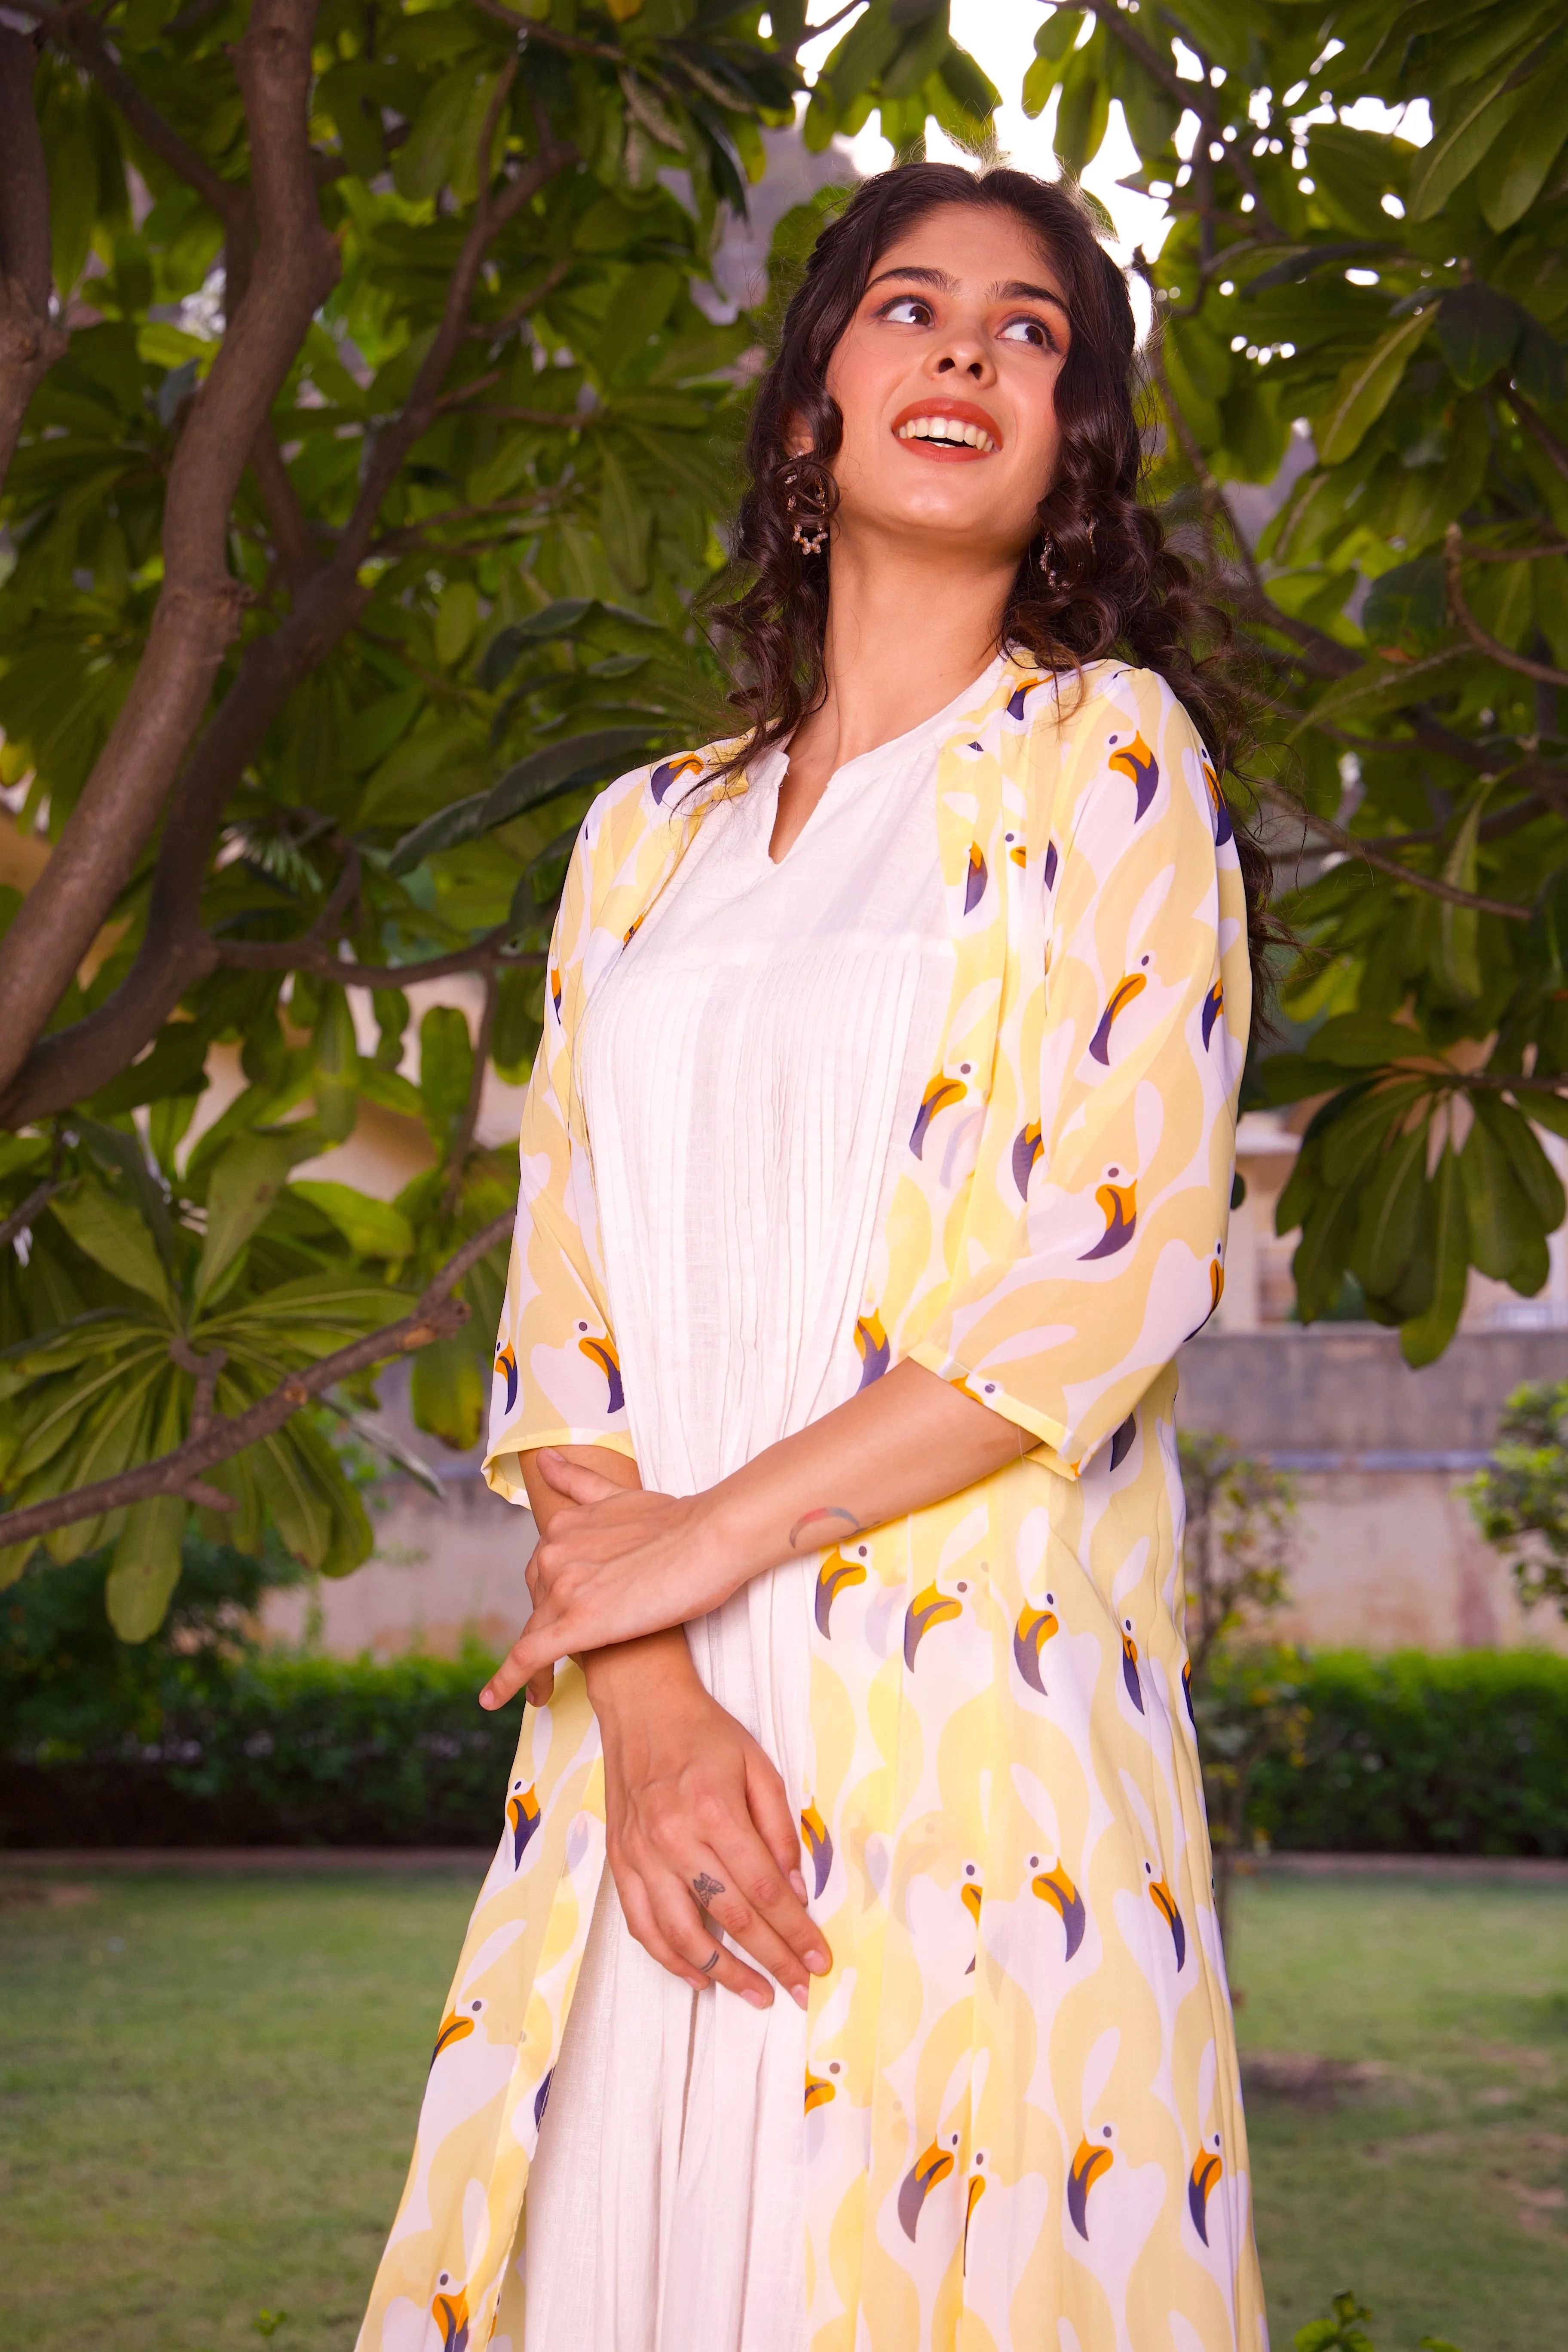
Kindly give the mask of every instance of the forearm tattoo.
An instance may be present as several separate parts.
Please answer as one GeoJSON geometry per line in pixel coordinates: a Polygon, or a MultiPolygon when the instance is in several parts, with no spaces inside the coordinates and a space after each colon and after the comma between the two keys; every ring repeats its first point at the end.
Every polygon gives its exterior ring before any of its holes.
{"type": "Polygon", "coordinates": [[[705,1906],[726,1891],[724,1885],[704,1872],[697,1874],[691,1882],[693,1891],[700,1902],[705,1906]]]}
{"type": "Polygon", "coordinates": [[[796,1521],[788,1533],[791,1550],[797,1549],[803,1534],[807,1538],[807,1549],[816,1549],[831,1531],[821,1523],[834,1521],[841,1523],[843,1529],[850,1533],[859,1533],[861,1524],[852,1513],[840,1507],[824,1507],[808,1512],[796,1521]]]}

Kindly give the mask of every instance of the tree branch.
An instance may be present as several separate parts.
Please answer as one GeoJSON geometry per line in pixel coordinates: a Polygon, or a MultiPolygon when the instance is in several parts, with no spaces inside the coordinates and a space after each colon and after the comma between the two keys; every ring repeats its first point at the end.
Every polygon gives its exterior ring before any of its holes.
{"type": "Polygon", "coordinates": [[[508,1212],[476,1234],[437,1273],[411,1314],[289,1376],[275,1391],[237,1417],[216,1416],[179,1447],[138,1468],[16,1511],[0,1513],[0,1547],[33,1542],[56,1528],[163,1495],[188,1495],[194,1479],[281,1428],[297,1410],[344,1379],[457,1332],[468,1318],[468,1306],[451,1295],[475,1265],[510,1233],[514,1215],[508,1212]]]}
{"type": "MultiPolygon", "coordinates": [[[[1074,0],[1074,4],[1088,10],[1155,82],[1183,108],[1195,113],[1205,141],[1223,142],[1223,125],[1214,110],[1208,85],[1185,81],[1176,73],[1173,62],[1156,50],[1115,5],[1115,0],[1074,0]]],[[[1268,241],[1283,245],[1289,242],[1270,212],[1239,135],[1236,142],[1227,146],[1226,158],[1245,191],[1254,198],[1254,221],[1268,241]]]]}
{"type": "Polygon", "coordinates": [[[1452,904],[1517,921],[1529,922],[1532,915],[1530,908],[1467,892],[1437,877],[1426,875],[1407,867],[1331,821],[1310,814],[1291,795],[1262,780],[1253,786],[1260,794],[1332,846],[1403,883],[1452,904]]]}
{"type": "Polygon", "coordinates": [[[51,267],[48,179],[42,139],[33,105],[34,56],[31,40],[9,26],[0,26],[0,486],[4,481],[27,406],[43,375],[66,349],[68,337],[50,319],[51,267]]]}
{"type": "Polygon", "coordinates": [[[1511,383],[1504,388],[1504,396],[1514,409],[1520,422],[1542,450],[1557,471],[1568,480],[1568,451],[1549,429],[1531,401],[1511,383]]]}
{"type": "MultiPolygon", "coordinates": [[[[251,26],[234,55],[249,130],[258,243],[251,279],[180,436],[169,477],[163,521],[163,579],[148,643],[128,697],[57,845],[0,948],[0,1090],[16,1076],[85,952],[131,877],[208,699],[220,661],[237,630],[246,592],[227,569],[226,534],[244,462],[317,308],[337,278],[338,252],[320,219],[307,132],[315,0],[253,0],[251,26]]],[[[234,216],[226,191],[224,218],[234,216]]]]}
{"type": "Polygon", "coordinates": [[[307,941],[214,941],[214,968],[296,971],[333,979],[341,984],[373,989],[401,988],[465,971],[492,972],[542,966],[547,959],[542,951],[505,952],[506,928],[501,926],[463,948],[440,956],[405,964],[373,965],[343,961],[322,946],[310,947],[307,941]]]}
{"type": "Polygon", "coordinates": [[[23,1200],[16,1209],[0,1222],[0,1252],[8,1249],[19,1234],[30,1228],[50,1199],[62,1189],[63,1180],[47,1179],[37,1185],[23,1200]]]}
{"type": "Polygon", "coordinates": [[[187,144],[150,102],[114,56],[96,19],[77,7],[53,8],[35,0],[18,0],[22,8],[33,17],[47,38],[69,55],[95,79],[120,109],[132,131],[175,174],[188,183],[226,226],[245,203],[247,191],[239,184],[224,181],[196,151],[187,144]]]}
{"type": "Polygon", "coordinates": [[[1461,572],[1463,560],[1459,525],[1450,522],[1445,537],[1445,572],[1448,608],[1468,639],[1479,651],[1507,668],[1542,683],[1555,687],[1568,687],[1568,672],[1528,658],[1505,646],[1482,627],[1471,614],[1464,593],[1461,572]]]}

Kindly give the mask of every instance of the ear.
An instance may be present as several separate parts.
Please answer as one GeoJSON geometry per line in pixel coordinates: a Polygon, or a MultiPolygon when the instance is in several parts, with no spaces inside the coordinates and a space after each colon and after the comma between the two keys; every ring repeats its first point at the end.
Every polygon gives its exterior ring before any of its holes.
{"type": "Polygon", "coordinates": [[[784,419],[783,438],[786,455],[792,458],[799,458],[813,452],[814,441],[812,434],[798,412],[791,411],[784,419]]]}

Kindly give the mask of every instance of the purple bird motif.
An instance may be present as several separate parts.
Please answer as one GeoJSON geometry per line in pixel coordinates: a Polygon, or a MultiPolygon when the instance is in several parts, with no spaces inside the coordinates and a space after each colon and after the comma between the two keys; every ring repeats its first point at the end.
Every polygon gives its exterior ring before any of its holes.
{"type": "Polygon", "coordinates": [[[963,912],[967,917],[980,902],[984,894],[988,879],[988,872],[985,858],[978,842],[971,844],[966,872],[963,912]]]}
{"type": "Polygon", "coordinates": [[[1223,1010],[1224,1003],[1223,982],[1217,978],[1205,998],[1202,1014],[1202,1037],[1205,1049],[1208,1048],[1215,1026],[1223,1010]]]}
{"type": "Polygon", "coordinates": [[[506,1412],[510,1414],[515,1407],[518,1394],[518,1373],[514,1348],[509,1343],[499,1350],[495,1362],[494,1372],[497,1378],[504,1377],[506,1384],[506,1412]]]}
{"type": "Polygon", "coordinates": [[[1191,1661],[1184,1662],[1181,1673],[1181,1683],[1184,1699],[1190,1724],[1195,1732],[1195,1714],[1192,1694],[1193,1672],[1191,1661]]]}
{"type": "Polygon", "coordinates": [[[911,1132],[910,1148],[917,1158],[923,1159],[923,1149],[931,1122],[942,1111],[964,1098],[968,1090],[963,1076],[950,1076],[944,1072],[939,1072],[927,1083],[911,1132]]]}
{"type": "Polygon", "coordinates": [[[535,2096],[533,2107],[533,2117],[536,2133],[542,2122],[552,2087],[554,2070],[552,2066],[542,2079],[535,2096]]]}
{"type": "Polygon", "coordinates": [[[1026,1197],[1033,1168],[1043,1155],[1043,1141],[1041,1125],[1038,1120],[1026,1123],[1015,1139],[1011,1155],[1011,1165],[1014,1181],[1021,1197],[1026,1197]]]}
{"type": "Polygon", "coordinates": [[[815,1591],[814,1611],[816,1628],[824,1639],[830,1639],[830,1619],[833,1604],[839,1592],[866,1581],[868,1571],[863,1558],[847,1559],[841,1550],[835,1549],[826,1553],[819,1570],[815,1591]]]}
{"type": "MultiPolygon", "coordinates": [[[[982,2170],[977,2169],[971,2175],[968,2184],[961,2264],[961,2273],[966,2275],[967,2248],[970,2228],[975,2209],[985,2189],[985,2178],[982,2170]]],[[[984,2159],[984,2151],[977,2151],[973,2159],[977,2168],[983,2166],[984,2159]]]]}
{"type": "Polygon", "coordinates": [[[579,1352],[604,1372],[608,1384],[607,1415],[615,1415],[624,1409],[624,1392],[618,1354],[612,1339],[607,1336],[601,1338],[591,1335],[579,1339],[579,1352]]]}
{"type": "Polygon", "coordinates": [[[432,2315],[441,2332],[441,2352],[467,2352],[469,2342],[469,2316],[465,2290],[451,2285],[448,2273],[443,2272],[438,2280],[439,2290],[431,2304],[432,2315]]]}
{"type": "Polygon", "coordinates": [[[1210,803],[1212,823],[1216,845],[1222,845],[1233,838],[1234,825],[1215,767],[1206,751],[1200,750],[1200,759],[1210,803]]]}
{"type": "Polygon", "coordinates": [[[1216,2132],[1194,2158],[1188,2181],[1188,2210],[1200,2240],[1207,2247],[1206,2204],[1224,2171],[1220,2135],[1216,2132]]]}
{"type": "Polygon", "coordinates": [[[1044,1606],[1037,1611],[1026,1603],[1019,1615],[1013,1638],[1013,1655],[1023,1683],[1042,1696],[1047,1696],[1043,1678],[1043,1647],[1059,1632],[1059,1622],[1054,1612],[1054,1594],[1047,1593],[1044,1606]]]}
{"type": "Polygon", "coordinates": [[[1123,1621],[1121,1639],[1123,1681],[1129,1696],[1141,1715],[1144,1712],[1138,1666],[1139,1652],[1134,1635],[1132,1620],[1129,1617],[1123,1621]]]}
{"type": "Polygon", "coordinates": [[[1134,824],[1142,819],[1152,804],[1160,782],[1160,770],[1156,757],[1139,731],[1124,744],[1113,736],[1109,739],[1111,748],[1109,766],[1133,784],[1135,793],[1134,824]]]}
{"type": "Polygon", "coordinates": [[[1070,2218],[1080,2237],[1089,2241],[1087,2202],[1092,2188],[1114,2162],[1114,2151],[1108,2143],[1111,2136],[1111,2126],[1105,2126],[1098,2141],[1091,2142],[1087,2137],[1081,2140],[1074,2158],[1067,2186],[1067,2200],[1070,2218]]]}
{"type": "Polygon", "coordinates": [[[1134,1412],[1118,1427],[1112,1436],[1110,1461],[1110,1470],[1115,1471],[1130,1453],[1137,1433],[1136,1415],[1134,1412]]]}
{"type": "Polygon", "coordinates": [[[1036,674],[1022,680],[1010,698],[1006,707],[1008,716],[1016,721],[1022,721],[1025,716],[1026,697],[1034,688],[1050,682],[1047,674],[1036,674]]]}
{"type": "Polygon", "coordinates": [[[642,913],[637,916],[623,935],[623,949],[628,946],[644,920],[647,909],[642,913]]]}
{"type": "MultiPolygon", "coordinates": [[[[1050,1871],[1040,1870],[1031,1880],[1031,1892],[1056,1910],[1063,1924],[1065,1935],[1064,1960],[1069,1961],[1075,1957],[1082,1943],[1086,1927],[1086,1911],[1081,1896],[1059,1860],[1050,1871]]],[[[1039,1858],[1031,1856],[1032,1864],[1039,1858]]]]}
{"type": "Polygon", "coordinates": [[[563,992],[561,972],[558,968],[552,967],[550,973],[550,989],[552,1003],[555,1018],[558,1024],[561,1016],[562,995],[563,992]]]}
{"type": "Polygon", "coordinates": [[[678,781],[685,775],[700,776],[703,769],[703,761],[694,754],[689,754],[659,764],[653,769],[649,781],[650,793],[656,804],[662,807],[664,800],[678,781]]]}
{"type": "Polygon", "coordinates": [[[934,2139],[921,2155],[900,2184],[897,2201],[900,2222],[907,2237],[914,2242],[921,2211],[928,2196],[952,2170],[959,2137],[956,2132],[950,2137],[945,2147],[941,2139],[934,2139]]]}
{"type": "Polygon", "coordinates": [[[903,1651],[906,1667],[912,1672],[921,1642],[933,1626],[961,1616],[963,1601],[942,1593],[934,1582],[921,1590],[907,1607],[904,1624],[903,1651]]]}
{"type": "Polygon", "coordinates": [[[1163,1877],[1155,1880],[1152,1864],[1146,1861],[1144,1864],[1151,1899],[1168,1927],[1173,1946],[1177,1974],[1184,1969],[1186,1953],[1186,1939],[1184,1925],[1173,1895],[1163,1877]]]}
{"type": "Polygon", "coordinates": [[[817,2108],[832,2100],[836,2095],[836,2086],[828,2078],[815,2076],[808,2069],[805,2080],[805,2113],[807,2116],[817,2108]]]}
{"type": "Polygon", "coordinates": [[[960,1889],[960,1899],[973,1919],[976,1930],[977,1947],[975,1958],[972,1958],[965,1969],[966,1974],[974,1972],[978,1950],[978,1936],[984,1892],[975,1864],[968,1863],[964,1865],[965,1882],[960,1889]]]}
{"type": "Polygon", "coordinates": [[[831,1836],[816,1805],[807,1804],[800,1815],[802,1832],[813,1865],[814,1878],[814,1899],[820,1899],[827,1883],[833,1864],[834,1850],[831,1836]]]}
{"type": "Polygon", "coordinates": [[[485,2001],[480,1998],[465,2002],[447,2012],[441,2021],[432,2053],[430,2063],[432,2068],[446,2050],[474,2034],[477,2019],[484,2012],[485,2001]]]}
{"type": "Polygon", "coordinates": [[[1119,1171],[1113,1167],[1107,1171],[1109,1180],[1097,1188],[1095,1199],[1106,1221],[1106,1232],[1096,1244],[1082,1255],[1079,1263],[1100,1259],[1116,1254],[1132,1240],[1136,1223],[1136,1183],[1134,1179],[1119,1180],[1119,1171]]]}
{"type": "Polygon", "coordinates": [[[857,1390],[864,1390],[888,1370],[889,1359],[889,1343],[878,1312],[874,1309],[866,1315],[858,1318],[854,1328],[854,1342],[861,1361],[861,1372],[857,1390]]]}
{"type": "Polygon", "coordinates": [[[524,1788],[521,1781],[516,1781],[507,1803],[506,1818],[512,1833],[514,1870],[520,1867],[524,1853],[540,1826],[541,1811],[534,1786],[524,1788]]]}
{"type": "Polygon", "coordinates": [[[1141,961],[1142,969],[1121,978],[1113,990],[1096,1029],[1089,1048],[1089,1056],[1104,1066],[1109,1066],[1109,1050],[1110,1032],[1115,1020],[1147,987],[1146,967],[1152,959],[1145,955],[1141,961]]]}
{"type": "Polygon", "coordinates": [[[1055,842],[1050,840],[1047,844],[1044,866],[1044,878],[1045,889],[1048,893],[1054,888],[1059,864],[1058,853],[1055,842]]]}

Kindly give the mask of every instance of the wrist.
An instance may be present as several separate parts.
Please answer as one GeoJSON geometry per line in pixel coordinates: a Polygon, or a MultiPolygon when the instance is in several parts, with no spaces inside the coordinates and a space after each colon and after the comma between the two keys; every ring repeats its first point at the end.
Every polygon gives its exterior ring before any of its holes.
{"type": "Polygon", "coordinates": [[[585,1654],[582,1661],[589,1701],[602,1723],[633,1703],[641,1708],[672,1706],[692,1686],[700,1687],[683,1626],[585,1654]]]}

